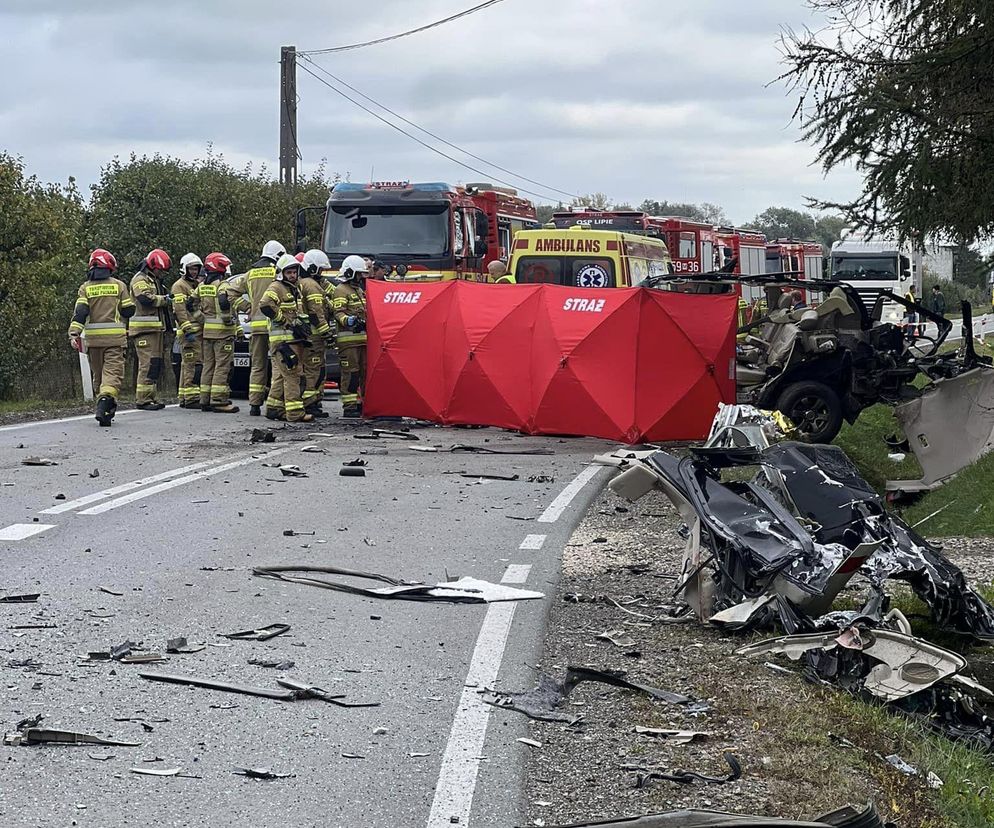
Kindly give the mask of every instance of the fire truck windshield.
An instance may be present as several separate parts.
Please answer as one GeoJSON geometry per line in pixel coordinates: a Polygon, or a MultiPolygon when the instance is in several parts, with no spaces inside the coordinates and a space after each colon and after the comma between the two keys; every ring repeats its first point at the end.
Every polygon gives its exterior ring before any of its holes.
{"type": "Polygon", "coordinates": [[[445,255],[449,247],[448,204],[410,207],[379,206],[375,207],[336,205],[328,210],[325,232],[325,251],[331,255],[346,255],[352,253],[371,255],[394,254],[410,256],[439,257],[445,255]]]}

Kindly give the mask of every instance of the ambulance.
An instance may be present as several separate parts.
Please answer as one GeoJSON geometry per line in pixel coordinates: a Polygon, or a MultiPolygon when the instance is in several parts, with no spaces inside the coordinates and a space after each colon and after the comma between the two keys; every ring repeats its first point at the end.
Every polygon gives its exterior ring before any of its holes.
{"type": "Polygon", "coordinates": [[[591,229],[580,225],[562,229],[550,227],[516,232],[507,272],[520,284],[549,283],[572,287],[636,287],[651,277],[669,275],[672,271],[672,263],[666,244],[662,239],[630,233],[591,229]]]}

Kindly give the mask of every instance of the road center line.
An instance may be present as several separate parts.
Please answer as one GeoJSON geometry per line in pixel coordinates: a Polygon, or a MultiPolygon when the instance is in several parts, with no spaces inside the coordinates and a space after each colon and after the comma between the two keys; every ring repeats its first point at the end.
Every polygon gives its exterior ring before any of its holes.
{"type": "MultiPolygon", "coordinates": [[[[475,646],[462,693],[443,756],[438,780],[427,824],[428,828],[450,828],[453,823],[468,826],[490,714],[493,709],[479,698],[479,690],[495,686],[517,602],[495,602],[489,605],[475,646]]],[[[531,568],[530,564],[508,566],[501,583],[525,584],[531,568]]]]}
{"type": "Polygon", "coordinates": [[[215,466],[205,469],[134,492],[80,511],[79,515],[97,515],[190,482],[215,475],[238,467],[284,454],[299,449],[296,444],[262,454],[245,457],[219,466],[215,466]]]}
{"type": "Polygon", "coordinates": [[[601,467],[597,465],[589,465],[580,472],[551,503],[541,515],[537,518],[537,522],[546,523],[553,523],[562,515],[576,496],[589,481],[599,472],[601,467]]]}
{"type": "Polygon", "coordinates": [[[35,523],[29,524],[14,524],[0,529],[0,541],[11,541],[22,540],[45,531],[54,527],[55,525],[35,523]]]}
{"type": "Polygon", "coordinates": [[[143,487],[157,482],[205,468],[229,458],[223,457],[210,461],[202,462],[174,469],[151,476],[112,487],[69,501],[57,505],[41,511],[40,514],[58,514],[76,509],[94,502],[143,487]]]}
{"type": "Polygon", "coordinates": [[[519,549],[524,550],[536,551],[541,550],[547,537],[545,534],[528,534],[520,544],[519,549]]]}

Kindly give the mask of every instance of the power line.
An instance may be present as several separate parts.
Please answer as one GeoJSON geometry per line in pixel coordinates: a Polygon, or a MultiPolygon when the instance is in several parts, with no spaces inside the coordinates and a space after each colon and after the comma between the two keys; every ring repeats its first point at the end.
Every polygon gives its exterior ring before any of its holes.
{"type": "Polygon", "coordinates": [[[318,64],[308,57],[303,57],[311,65],[340,84],[381,109],[421,132],[462,153],[486,165],[501,171],[517,179],[525,181],[546,190],[573,198],[582,198],[577,194],[562,190],[529,178],[472,153],[419,125],[372,98],[318,64]]]}
{"type": "Polygon", "coordinates": [[[425,31],[485,9],[498,3],[503,0],[489,0],[453,15],[423,26],[396,34],[369,41],[324,49],[301,51],[297,55],[309,55],[334,53],[357,49],[394,40],[425,31]]]}
{"type": "Polygon", "coordinates": [[[501,179],[468,164],[423,141],[419,138],[390,121],[322,78],[301,62],[299,67],[328,88],[393,129],[399,132],[425,148],[456,164],[477,174],[487,179],[488,178],[539,198],[557,201],[556,197],[546,194],[535,192],[521,187],[512,182],[501,179]]]}

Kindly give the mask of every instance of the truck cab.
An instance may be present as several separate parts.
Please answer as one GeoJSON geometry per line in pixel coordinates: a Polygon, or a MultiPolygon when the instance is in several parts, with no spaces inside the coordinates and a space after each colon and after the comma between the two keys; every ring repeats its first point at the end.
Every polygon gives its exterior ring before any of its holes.
{"type": "MultiPolygon", "coordinates": [[[[917,266],[918,259],[909,246],[902,246],[892,240],[867,240],[857,236],[851,235],[832,244],[830,267],[830,279],[851,284],[867,307],[872,307],[883,290],[904,297],[913,284],[920,295],[920,270],[917,266]]],[[[906,312],[905,308],[890,300],[884,304],[880,321],[900,325],[906,312]]]]}

